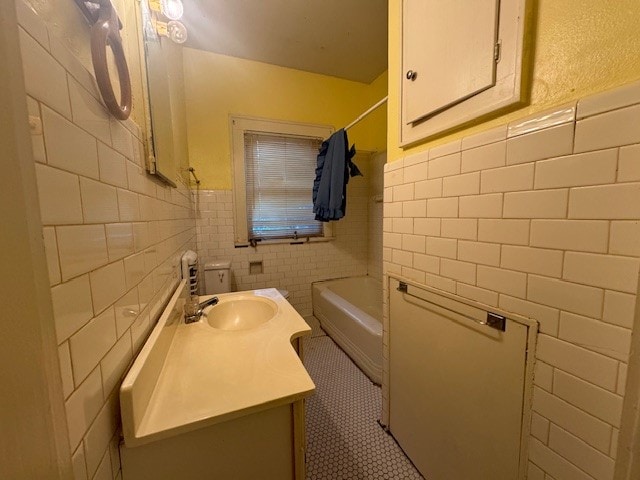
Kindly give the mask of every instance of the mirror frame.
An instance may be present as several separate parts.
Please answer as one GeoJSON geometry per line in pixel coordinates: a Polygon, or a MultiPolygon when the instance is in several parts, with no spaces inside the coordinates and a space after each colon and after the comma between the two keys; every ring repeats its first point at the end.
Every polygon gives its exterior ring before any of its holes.
{"type": "Polygon", "coordinates": [[[145,153],[146,155],[145,164],[147,172],[156,176],[167,184],[175,188],[177,187],[177,183],[158,169],[157,146],[156,134],[154,131],[154,126],[149,79],[147,35],[155,36],[160,43],[160,39],[153,25],[151,9],[149,5],[149,0],[138,0],[139,8],[136,9],[136,15],[139,28],[139,50],[144,68],[142,68],[142,89],[144,110],[145,128],[145,153]]]}

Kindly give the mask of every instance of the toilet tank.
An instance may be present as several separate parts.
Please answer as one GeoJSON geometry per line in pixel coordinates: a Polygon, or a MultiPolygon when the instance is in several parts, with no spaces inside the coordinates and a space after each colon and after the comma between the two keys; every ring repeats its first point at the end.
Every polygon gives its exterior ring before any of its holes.
{"type": "Polygon", "coordinates": [[[208,295],[222,293],[226,293],[231,291],[230,274],[230,261],[213,261],[205,264],[204,274],[205,292],[208,295]]]}

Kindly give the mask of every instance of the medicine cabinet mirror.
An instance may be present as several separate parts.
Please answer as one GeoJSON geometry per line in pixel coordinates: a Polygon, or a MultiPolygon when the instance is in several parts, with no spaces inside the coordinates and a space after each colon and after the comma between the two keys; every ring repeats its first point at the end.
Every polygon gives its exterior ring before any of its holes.
{"type": "Polygon", "coordinates": [[[166,36],[158,33],[156,13],[151,7],[149,0],[140,0],[141,40],[141,54],[144,58],[146,66],[146,83],[144,87],[147,138],[146,151],[147,159],[146,164],[149,172],[156,175],[175,188],[179,176],[188,182],[188,155],[186,135],[186,118],[184,96],[184,80],[182,68],[182,47],[172,41],[166,36]]]}

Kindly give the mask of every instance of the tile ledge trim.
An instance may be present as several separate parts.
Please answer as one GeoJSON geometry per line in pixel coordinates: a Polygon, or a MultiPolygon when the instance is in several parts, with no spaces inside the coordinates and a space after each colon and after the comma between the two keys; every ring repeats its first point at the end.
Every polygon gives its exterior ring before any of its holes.
{"type": "Polygon", "coordinates": [[[576,121],[577,100],[572,102],[568,103],[527,116],[513,121],[508,124],[507,139],[522,136],[528,134],[534,133],[538,131],[576,121]]]}
{"type": "Polygon", "coordinates": [[[640,80],[636,80],[605,90],[589,95],[578,100],[576,120],[581,120],[606,113],[640,104],[640,80]]]}

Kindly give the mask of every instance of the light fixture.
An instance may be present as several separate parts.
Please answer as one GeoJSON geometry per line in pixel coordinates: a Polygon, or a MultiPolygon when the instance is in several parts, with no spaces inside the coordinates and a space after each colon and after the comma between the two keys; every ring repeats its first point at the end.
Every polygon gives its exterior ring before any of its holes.
{"type": "Polygon", "coordinates": [[[186,27],[182,23],[178,21],[173,20],[167,23],[167,33],[169,38],[174,42],[178,44],[181,44],[186,42],[188,36],[186,27]]]}
{"type": "MultiPolygon", "coordinates": [[[[181,18],[184,12],[183,0],[145,0],[143,4],[148,1],[148,5],[150,12],[150,21],[158,36],[165,36],[175,43],[182,44],[187,41],[188,33],[186,27],[177,19],[181,18]]],[[[151,34],[149,37],[152,38],[151,34]]]]}
{"type": "Polygon", "coordinates": [[[177,21],[182,17],[184,12],[184,8],[182,0],[161,0],[160,4],[161,8],[161,13],[166,17],[171,20],[177,21]]]}

